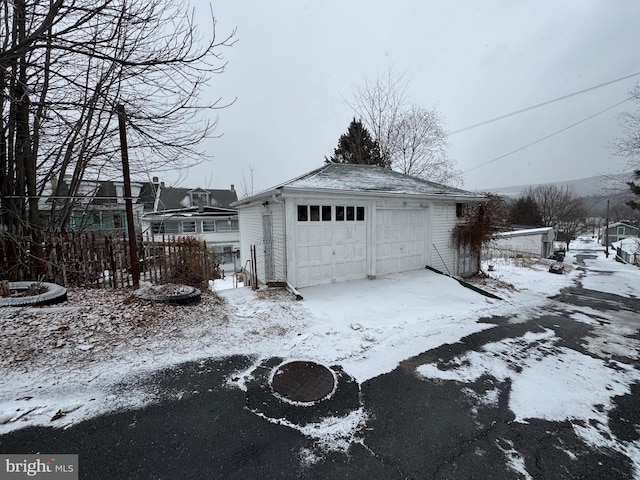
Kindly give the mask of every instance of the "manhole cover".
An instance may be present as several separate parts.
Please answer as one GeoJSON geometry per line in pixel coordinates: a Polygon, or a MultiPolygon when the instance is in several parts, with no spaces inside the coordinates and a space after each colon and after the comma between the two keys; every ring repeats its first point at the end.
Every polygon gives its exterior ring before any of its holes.
{"type": "Polygon", "coordinates": [[[305,361],[295,361],[280,365],[281,366],[277,367],[272,378],[272,387],[275,392],[286,399],[297,402],[312,402],[324,399],[330,395],[334,390],[335,382],[335,378],[333,374],[327,367],[313,362],[305,361]]]}

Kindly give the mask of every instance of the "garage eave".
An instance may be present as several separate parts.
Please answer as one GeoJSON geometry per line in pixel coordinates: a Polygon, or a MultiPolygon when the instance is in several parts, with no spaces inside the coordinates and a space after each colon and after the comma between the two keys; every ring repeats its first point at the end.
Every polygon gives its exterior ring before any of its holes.
{"type": "Polygon", "coordinates": [[[463,203],[483,203],[487,201],[487,197],[479,195],[453,195],[449,193],[421,193],[399,192],[380,190],[355,190],[324,188],[298,188],[285,186],[278,190],[283,197],[318,196],[333,196],[340,195],[357,197],[407,199],[449,202],[453,201],[463,203]]]}

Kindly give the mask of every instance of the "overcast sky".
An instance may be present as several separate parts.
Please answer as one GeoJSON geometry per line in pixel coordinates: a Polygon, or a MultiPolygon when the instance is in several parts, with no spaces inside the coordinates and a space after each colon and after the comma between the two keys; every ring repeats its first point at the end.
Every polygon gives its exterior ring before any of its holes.
{"type": "MultiPolygon", "coordinates": [[[[212,159],[182,175],[161,174],[163,181],[185,187],[227,188],[234,183],[241,194],[253,168],[254,191],[267,188],[321,166],[355,115],[347,103],[355,87],[392,69],[411,81],[406,99],[422,108],[436,108],[445,119],[450,132],[635,73],[640,72],[640,0],[536,0],[392,1],[216,0],[212,4],[220,38],[237,27],[237,44],[220,52],[228,63],[226,73],[212,77],[208,93],[236,103],[219,112],[218,139],[207,141],[205,149],[212,159]]],[[[621,134],[616,115],[638,107],[629,101],[538,144],[481,167],[477,166],[581,121],[624,100],[640,75],[566,100],[449,136],[449,156],[464,173],[464,189],[477,190],[516,185],[562,181],[625,170],[625,161],[613,155],[609,143],[621,134]]]]}

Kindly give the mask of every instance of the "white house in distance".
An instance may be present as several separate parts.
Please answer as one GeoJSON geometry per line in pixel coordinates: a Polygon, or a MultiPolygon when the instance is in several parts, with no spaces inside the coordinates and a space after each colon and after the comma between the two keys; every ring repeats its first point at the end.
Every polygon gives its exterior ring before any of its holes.
{"type": "Polygon", "coordinates": [[[153,211],[147,213],[142,216],[143,235],[151,235],[155,241],[174,236],[196,236],[204,241],[215,250],[218,256],[220,263],[224,265],[225,270],[232,269],[235,265],[234,259],[240,247],[240,239],[238,223],[237,210],[229,205],[238,199],[233,184],[229,190],[194,188],[196,189],[166,187],[155,178],[156,193],[153,211]]]}
{"type": "Polygon", "coordinates": [[[238,211],[240,229],[241,261],[242,266],[255,262],[258,280],[263,283],[286,282],[297,288],[327,283],[372,277],[431,266],[453,275],[469,274],[473,262],[461,255],[453,248],[450,236],[453,226],[463,217],[464,205],[487,201],[484,196],[406,175],[376,166],[332,163],[255,195],[240,200],[232,204],[238,211]],[[251,252],[255,245],[255,257],[251,252]]]}

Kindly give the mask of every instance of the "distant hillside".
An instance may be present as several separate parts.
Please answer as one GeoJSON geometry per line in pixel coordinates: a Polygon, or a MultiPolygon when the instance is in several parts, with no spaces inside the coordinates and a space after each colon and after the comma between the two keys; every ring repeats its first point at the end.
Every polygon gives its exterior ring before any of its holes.
{"type": "MultiPolygon", "coordinates": [[[[575,192],[578,196],[585,197],[598,196],[605,197],[619,194],[627,189],[625,183],[631,179],[631,174],[613,174],[609,175],[596,176],[569,181],[551,183],[560,186],[569,185],[573,186],[575,192]]],[[[526,185],[489,189],[490,192],[509,197],[518,197],[527,187],[535,187],[542,184],[535,184],[533,185],[526,185]]]]}

